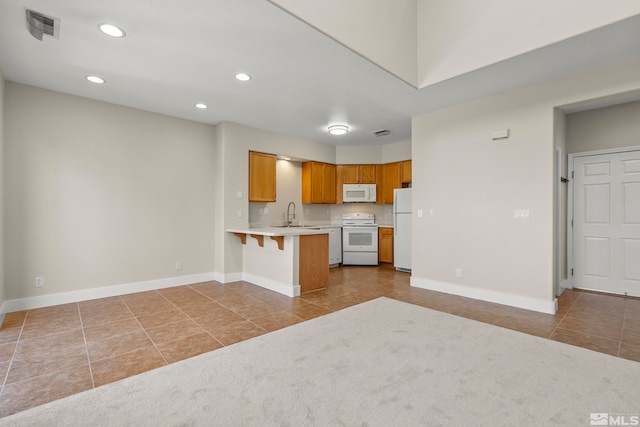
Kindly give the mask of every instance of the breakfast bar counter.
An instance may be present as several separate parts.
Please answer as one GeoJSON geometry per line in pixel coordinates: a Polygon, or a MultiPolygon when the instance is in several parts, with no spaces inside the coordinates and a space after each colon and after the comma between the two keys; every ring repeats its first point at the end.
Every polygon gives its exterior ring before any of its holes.
{"type": "Polygon", "coordinates": [[[329,230],[318,227],[265,227],[263,228],[229,229],[225,230],[238,237],[238,244],[242,244],[243,250],[243,269],[242,276],[244,280],[291,297],[326,288],[329,274],[329,258],[328,236],[329,230]]]}

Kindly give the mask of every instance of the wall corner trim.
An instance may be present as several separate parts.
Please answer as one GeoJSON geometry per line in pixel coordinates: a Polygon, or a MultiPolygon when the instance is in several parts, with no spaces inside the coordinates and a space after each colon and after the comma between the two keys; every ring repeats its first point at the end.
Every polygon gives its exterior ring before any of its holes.
{"type": "Polygon", "coordinates": [[[549,301],[528,297],[511,294],[485,289],[450,283],[414,277],[412,276],[410,281],[410,285],[416,287],[460,296],[490,302],[521,308],[535,311],[547,314],[555,314],[557,311],[557,299],[555,298],[549,301]]]}

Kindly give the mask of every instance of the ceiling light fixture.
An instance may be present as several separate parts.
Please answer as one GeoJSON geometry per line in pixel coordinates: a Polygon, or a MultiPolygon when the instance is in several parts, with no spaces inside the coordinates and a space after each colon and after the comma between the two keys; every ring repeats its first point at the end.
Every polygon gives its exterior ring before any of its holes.
{"type": "Polygon", "coordinates": [[[251,76],[245,73],[239,73],[235,75],[235,78],[240,81],[247,81],[251,80],[251,76]]]}
{"type": "Polygon", "coordinates": [[[99,24],[98,27],[103,33],[112,37],[117,38],[121,38],[125,36],[127,34],[122,29],[114,25],[110,24],[99,24]]]}
{"type": "Polygon", "coordinates": [[[209,107],[206,104],[202,103],[196,103],[194,106],[199,109],[206,109],[209,107]]]}
{"type": "Polygon", "coordinates": [[[104,84],[105,82],[106,81],[102,78],[97,76],[89,75],[91,76],[86,76],[86,79],[91,82],[97,84],[104,84]]]}
{"type": "Polygon", "coordinates": [[[331,135],[339,136],[348,133],[349,129],[348,126],[344,125],[333,125],[328,127],[328,130],[331,135]]]}

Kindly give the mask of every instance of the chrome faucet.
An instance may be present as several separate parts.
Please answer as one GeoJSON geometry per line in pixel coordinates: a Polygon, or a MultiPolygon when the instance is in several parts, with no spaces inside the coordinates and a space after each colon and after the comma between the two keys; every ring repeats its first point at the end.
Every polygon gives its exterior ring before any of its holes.
{"type": "Polygon", "coordinates": [[[293,219],[295,219],[295,204],[294,202],[290,202],[288,205],[287,210],[287,226],[291,226],[292,221],[291,220],[291,214],[288,212],[292,204],[293,206],[293,219]]]}

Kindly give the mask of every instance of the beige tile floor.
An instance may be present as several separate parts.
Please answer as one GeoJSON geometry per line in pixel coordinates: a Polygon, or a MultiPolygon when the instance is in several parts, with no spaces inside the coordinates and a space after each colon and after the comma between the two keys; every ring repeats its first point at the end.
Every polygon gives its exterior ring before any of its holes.
{"type": "Polygon", "coordinates": [[[640,300],[585,292],[566,290],[559,299],[559,310],[556,316],[409,287],[409,274],[386,267],[342,267],[331,270],[328,289],[299,297],[289,298],[245,282],[225,284],[210,282],[13,313],[8,314],[0,329],[0,376],[3,380],[0,392],[0,416],[4,416],[219,348],[375,298],[384,296],[554,340],[633,360],[640,361],[640,300]]]}

